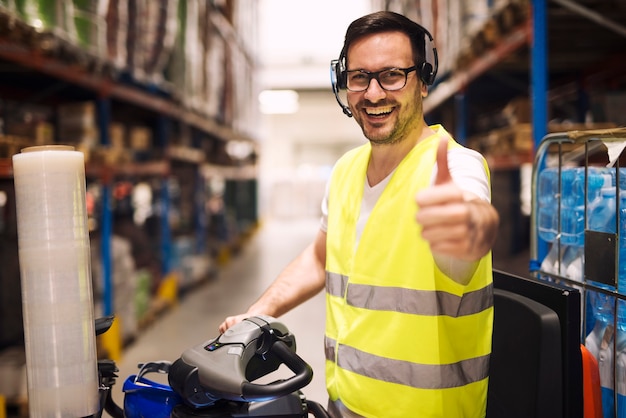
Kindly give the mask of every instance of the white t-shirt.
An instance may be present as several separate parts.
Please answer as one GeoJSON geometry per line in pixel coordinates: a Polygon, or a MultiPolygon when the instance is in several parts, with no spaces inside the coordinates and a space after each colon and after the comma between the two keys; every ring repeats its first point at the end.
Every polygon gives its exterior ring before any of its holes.
{"type": "MultiPolygon", "coordinates": [[[[448,164],[450,173],[454,182],[462,189],[470,192],[476,195],[482,200],[489,201],[491,197],[488,176],[483,164],[483,158],[481,154],[474,150],[463,147],[458,147],[448,151],[448,164]]],[[[378,199],[389,182],[393,174],[392,171],[384,180],[373,186],[370,186],[366,178],[363,179],[365,184],[360,214],[357,224],[357,243],[370,214],[374,207],[378,199]]],[[[327,184],[324,198],[321,207],[322,212],[321,225],[321,229],[326,232],[327,228],[329,184],[327,184]]],[[[433,184],[437,168],[435,167],[431,181],[433,184]]],[[[413,197],[408,196],[409,199],[413,197]]]]}

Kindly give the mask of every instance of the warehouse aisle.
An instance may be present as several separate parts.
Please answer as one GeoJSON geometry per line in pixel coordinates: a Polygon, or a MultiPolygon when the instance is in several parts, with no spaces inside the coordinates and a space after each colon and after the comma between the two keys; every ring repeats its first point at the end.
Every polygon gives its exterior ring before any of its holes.
{"type": "MultiPolygon", "coordinates": [[[[122,385],[127,377],[137,372],[137,364],[141,362],[164,360],[174,361],[186,349],[218,336],[217,327],[226,316],[244,311],[272,281],[285,265],[289,262],[313,239],[319,224],[319,219],[308,219],[266,221],[243,247],[241,252],[220,269],[215,278],[190,292],[179,303],[142,332],[136,340],[125,349],[119,362],[120,376],[114,388],[113,397],[119,405],[123,404],[122,385]]],[[[323,335],[324,327],[324,296],[320,294],[281,318],[296,337],[298,354],[314,369],[314,380],[302,390],[307,398],[326,405],[327,397],[324,385],[323,335]]],[[[147,378],[166,383],[165,377],[152,373],[147,378]]]]}

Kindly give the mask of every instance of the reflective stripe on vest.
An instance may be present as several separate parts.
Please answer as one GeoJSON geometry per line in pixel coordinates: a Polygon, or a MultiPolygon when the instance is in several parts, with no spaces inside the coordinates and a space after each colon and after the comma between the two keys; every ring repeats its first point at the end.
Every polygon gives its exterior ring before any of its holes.
{"type": "Polygon", "coordinates": [[[326,272],[326,290],[330,295],[343,298],[345,296],[347,305],[372,310],[381,310],[429,316],[442,315],[457,317],[481,312],[492,306],[492,285],[467,293],[461,297],[446,292],[417,290],[395,287],[384,287],[359,284],[352,284],[347,288],[348,278],[344,275],[326,272]]]}
{"type": "Polygon", "coordinates": [[[326,336],[325,341],[325,354],[327,360],[335,362],[335,352],[338,352],[338,366],[346,370],[365,376],[387,382],[400,384],[421,389],[443,389],[463,386],[486,378],[489,362],[489,355],[464,360],[457,363],[441,365],[419,364],[400,360],[396,360],[373,355],[356,349],[346,345],[337,345],[336,341],[326,336]]]}

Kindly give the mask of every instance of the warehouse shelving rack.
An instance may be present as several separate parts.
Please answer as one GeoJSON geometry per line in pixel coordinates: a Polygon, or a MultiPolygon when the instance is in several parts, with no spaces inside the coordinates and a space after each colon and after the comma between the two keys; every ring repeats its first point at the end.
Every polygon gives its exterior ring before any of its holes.
{"type": "MultiPolygon", "coordinates": [[[[24,21],[6,6],[5,2],[0,2],[0,62],[3,67],[3,80],[0,84],[0,97],[17,102],[44,104],[51,107],[64,103],[92,102],[95,106],[99,145],[106,150],[110,145],[110,124],[120,116],[128,119],[136,115],[140,123],[148,125],[152,133],[154,147],[150,151],[148,157],[119,161],[93,158],[86,162],[86,177],[102,184],[102,212],[99,221],[101,241],[102,276],[104,284],[103,315],[113,314],[111,244],[114,223],[111,196],[115,180],[121,178],[151,178],[160,182],[159,207],[163,211],[160,223],[160,252],[161,272],[164,277],[172,270],[173,232],[167,218],[171,202],[167,184],[179,165],[189,165],[202,174],[204,165],[209,164],[213,167],[212,174],[224,178],[227,183],[245,182],[253,195],[251,204],[256,204],[256,190],[246,183],[255,183],[256,138],[236,127],[247,125],[232,114],[212,114],[190,105],[174,84],[165,80],[155,82],[135,78],[129,68],[121,68],[102,55],[95,54],[56,32],[33,27],[24,21]],[[228,141],[246,141],[253,150],[249,158],[242,161],[231,158],[226,150],[228,141]],[[182,143],[172,143],[171,138],[175,129],[185,131],[192,140],[182,143]]],[[[206,6],[216,38],[225,44],[223,71],[237,71],[229,76],[231,81],[245,70],[252,70],[256,67],[255,57],[247,50],[250,46],[238,33],[232,20],[235,3],[230,1],[217,4],[207,1],[206,6]],[[244,59],[234,65],[230,59],[244,59]]],[[[202,222],[203,207],[197,206],[193,222],[198,228],[195,232],[199,247],[206,246],[206,222],[202,222]]],[[[6,179],[13,178],[10,157],[0,158],[0,177],[6,179]]],[[[21,138],[12,143],[13,152],[30,145],[21,138]]],[[[253,74],[248,74],[243,86],[253,87],[253,74]]],[[[195,191],[200,194],[206,193],[200,178],[195,191]]],[[[239,202],[233,198],[229,203],[235,210],[239,202]]],[[[233,94],[225,83],[225,95],[233,94]]],[[[252,32],[255,25],[248,25],[246,32],[252,32]]],[[[245,10],[253,16],[253,7],[245,10]]],[[[231,100],[230,106],[239,106],[231,100]]]]}

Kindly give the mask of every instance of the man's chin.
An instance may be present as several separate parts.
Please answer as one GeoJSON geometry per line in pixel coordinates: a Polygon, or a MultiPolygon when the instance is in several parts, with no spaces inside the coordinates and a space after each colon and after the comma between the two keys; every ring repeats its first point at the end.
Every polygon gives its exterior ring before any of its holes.
{"type": "Polygon", "coordinates": [[[365,134],[366,137],[370,142],[373,146],[379,146],[392,144],[396,142],[394,138],[388,135],[369,135],[365,134]]]}

